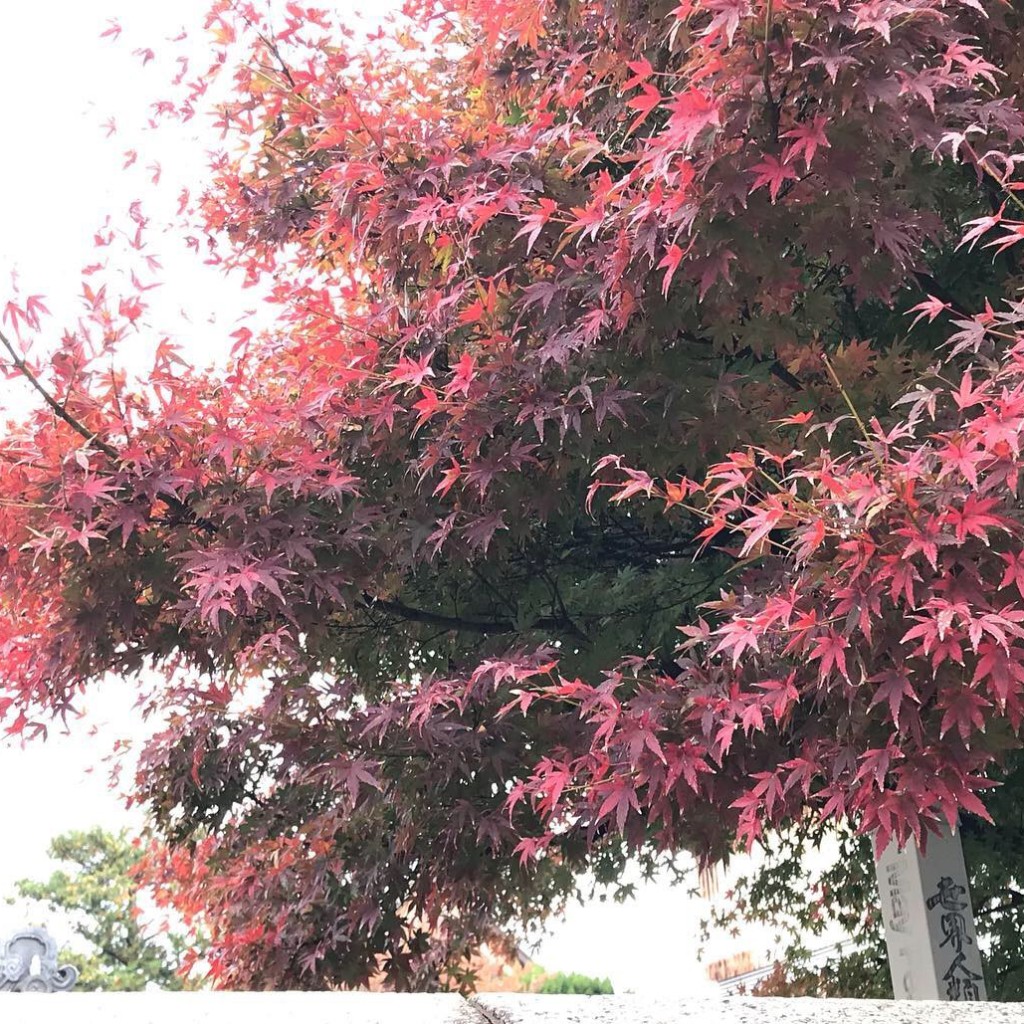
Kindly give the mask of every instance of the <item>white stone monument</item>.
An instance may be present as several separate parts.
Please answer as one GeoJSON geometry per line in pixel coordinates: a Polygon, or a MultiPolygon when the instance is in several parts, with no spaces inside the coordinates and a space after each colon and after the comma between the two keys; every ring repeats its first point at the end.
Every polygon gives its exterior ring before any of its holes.
{"type": "Polygon", "coordinates": [[[958,833],[947,831],[940,836],[928,835],[925,855],[912,842],[900,851],[893,841],[877,860],[876,867],[895,999],[930,999],[960,1001],[981,1001],[987,998],[961,842],[958,833]]]}

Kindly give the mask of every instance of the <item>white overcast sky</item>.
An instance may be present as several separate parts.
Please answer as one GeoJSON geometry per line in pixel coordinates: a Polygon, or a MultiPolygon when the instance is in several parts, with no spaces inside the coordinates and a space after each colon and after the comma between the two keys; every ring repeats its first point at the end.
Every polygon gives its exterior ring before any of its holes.
{"type": "MultiPolygon", "coordinates": [[[[168,61],[181,51],[164,42],[186,26],[202,53],[201,19],[207,0],[50,0],[46,4],[7,0],[0,10],[0,94],[5,98],[0,166],[0,308],[9,298],[12,270],[16,270],[22,295],[42,294],[54,316],[51,329],[75,319],[82,267],[96,260],[91,238],[108,214],[122,219],[130,202],[141,197],[154,220],[171,216],[180,187],[201,188],[207,148],[214,144],[205,123],[143,131],[149,104],[167,95],[168,61]],[[120,20],[125,33],[117,43],[99,37],[110,17],[120,20]],[[133,50],[151,46],[158,58],[144,68],[133,50]],[[163,168],[159,190],[147,183],[154,160],[163,168]],[[127,149],[137,150],[138,160],[129,170],[122,169],[127,149]],[[110,136],[102,125],[113,115],[118,130],[110,136]]],[[[105,782],[103,759],[116,738],[139,735],[127,688],[115,681],[104,684],[84,703],[89,718],[24,750],[0,738],[0,776],[4,795],[0,807],[0,935],[23,923],[20,912],[1,903],[14,879],[46,870],[44,851],[50,836],[70,828],[137,826],[105,782]]],[[[639,887],[637,898],[623,905],[596,902],[573,909],[534,955],[547,968],[610,976],[619,991],[696,994],[712,989],[696,959],[699,909],[681,888],[659,883],[639,887]]],[[[135,343],[146,353],[159,333],[171,334],[200,362],[224,354],[226,337],[253,300],[189,254],[180,239],[152,237],[151,248],[163,263],[163,286],[146,296],[153,303],[135,343]]],[[[711,959],[747,947],[759,953],[768,939],[757,932],[740,944],[721,937],[710,952],[711,959]]],[[[357,7],[371,20],[388,7],[387,0],[372,0],[357,7]]],[[[1,404],[16,413],[22,401],[9,384],[1,404]]]]}

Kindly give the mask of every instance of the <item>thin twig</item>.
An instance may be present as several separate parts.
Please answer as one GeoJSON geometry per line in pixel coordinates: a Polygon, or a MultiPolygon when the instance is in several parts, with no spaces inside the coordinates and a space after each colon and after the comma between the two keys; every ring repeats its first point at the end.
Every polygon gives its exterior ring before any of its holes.
{"type": "Polygon", "coordinates": [[[778,143],[779,115],[779,105],[774,98],[770,81],[771,64],[770,45],[773,10],[772,0],[767,0],[765,13],[764,42],[765,51],[762,78],[765,95],[769,111],[769,124],[774,142],[778,143]]]}
{"type": "Polygon", "coordinates": [[[860,414],[840,379],[827,354],[823,354],[823,360],[833,383],[844,400],[862,435],[869,444],[873,444],[873,440],[860,414]]]}

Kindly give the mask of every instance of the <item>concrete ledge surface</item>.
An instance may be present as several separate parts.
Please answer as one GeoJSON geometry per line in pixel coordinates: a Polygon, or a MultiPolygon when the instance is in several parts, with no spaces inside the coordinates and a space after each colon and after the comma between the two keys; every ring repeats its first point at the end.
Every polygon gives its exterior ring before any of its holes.
{"type": "Polygon", "coordinates": [[[301,992],[245,993],[71,993],[63,994],[0,994],[0,1024],[38,1024],[50,1020],[67,1020],[77,1024],[1024,1024],[1024,1003],[971,1003],[751,998],[702,999],[652,998],[636,996],[595,996],[487,994],[465,1000],[456,995],[301,992]]]}
{"type": "Polygon", "coordinates": [[[105,993],[73,991],[69,993],[0,994],[0,1024],[45,1024],[49,1021],[65,1021],[71,1024],[350,1024],[479,1024],[482,1015],[468,1002],[455,994],[421,994],[306,992],[207,992],[175,993],[167,992],[105,993]]]}
{"type": "Polygon", "coordinates": [[[1024,1003],[967,1003],[957,1002],[789,998],[739,998],[705,999],[651,998],[635,996],[601,996],[482,994],[470,1001],[484,1012],[488,1024],[1024,1024],[1024,1003]]]}

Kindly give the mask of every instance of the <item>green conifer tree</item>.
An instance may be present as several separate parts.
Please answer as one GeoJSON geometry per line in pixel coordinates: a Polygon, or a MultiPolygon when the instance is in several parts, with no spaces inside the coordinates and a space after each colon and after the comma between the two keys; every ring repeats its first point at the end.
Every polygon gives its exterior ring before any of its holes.
{"type": "Polygon", "coordinates": [[[183,951],[191,940],[169,929],[161,931],[147,923],[139,913],[138,888],[133,872],[141,854],[123,832],[115,835],[98,827],[87,831],[68,831],[51,840],[48,854],[62,865],[46,881],[21,880],[16,883],[16,895],[38,909],[39,923],[51,926],[60,918],[84,942],[61,952],[60,962],[75,965],[80,975],[75,990],[140,991],[151,984],[170,991],[193,987],[193,983],[177,974],[183,951]]]}

